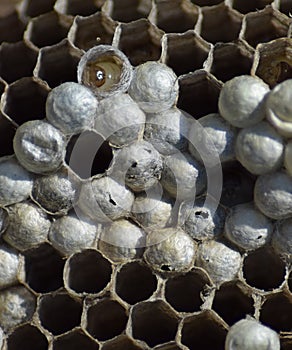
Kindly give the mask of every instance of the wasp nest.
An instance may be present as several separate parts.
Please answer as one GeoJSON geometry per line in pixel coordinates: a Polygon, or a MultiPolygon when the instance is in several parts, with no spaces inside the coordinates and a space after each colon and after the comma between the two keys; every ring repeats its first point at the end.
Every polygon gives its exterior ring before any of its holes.
{"type": "Polygon", "coordinates": [[[0,0],[0,350],[7,350],[151,350],[292,350],[292,113],[291,109],[292,69],[292,0],[287,0],[0,0]]]}

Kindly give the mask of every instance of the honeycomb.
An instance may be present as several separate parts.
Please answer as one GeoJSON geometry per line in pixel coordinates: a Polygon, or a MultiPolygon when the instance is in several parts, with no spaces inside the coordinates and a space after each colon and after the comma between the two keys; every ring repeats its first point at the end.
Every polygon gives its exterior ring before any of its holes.
{"type": "MultiPolygon", "coordinates": [[[[127,261],[113,261],[92,241],[81,251],[71,254],[61,253],[49,238],[21,252],[7,244],[2,236],[0,242],[0,326],[4,330],[2,350],[99,350],[179,349],[202,350],[222,350],[229,327],[239,320],[251,315],[280,334],[281,350],[292,350],[292,277],[291,264],[277,255],[270,245],[248,252],[240,252],[240,272],[231,280],[216,284],[212,277],[213,271],[197,266],[182,274],[158,273],[150,268],[138,254],[127,261]],[[9,265],[9,277],[3,279],[1,272],[9,265]],[[11,307],[7,307],[7,300],[12,300],[11,307]],[[14,307],[18,316],[12,316],[14,307]]],[[[210,113],[218,113],[218,97],[223,84],[233,77],[245,74],[257,75],[272,87],[285,79],[292,78],[291,57],[292,0],[27,0],[19,2],[0,0],[0,13],[0,156],[5,157],[13,154],[13,140],[17,127],[30,120],[46,118],[45,105],[49,91],[64,82],[77,80],[77,65],[84,52],[98,44],[111,44],[124,52],[134,67],[151,59],[166,63],[179,77],[179,97],[177,106],[197,119],[210,113]]],[[[223,191],[220,204],[225,208],[252,200],[255,178],[237,162],[230,162],[223,166],[223,191]]],[[[78,180],[101,174],[108,168],[112,158],[112,148],[106,141],[95,156],[103,162],[94,162],[90,175],[80,172],[80,166],[68,161],[77,138],[72,137],[69,142],[63,172],[76,171],[78,180]]],[[[55,208],[41,208],[47,219],[55,223],[67,214],[66,206],[62,213],[54,212],[55,208]]],[[[81,147],[94,147],[99,136],[90,131],[81,140],[81,147]]],[[[9,208],[0,208],[0,232],[5,231],[9,208]]],[[[38,189],[34,188],[33,196],[25,203],[34,207],[38,189]]],[[[165,206],[170,205],[166,197],[165,206]]]]}

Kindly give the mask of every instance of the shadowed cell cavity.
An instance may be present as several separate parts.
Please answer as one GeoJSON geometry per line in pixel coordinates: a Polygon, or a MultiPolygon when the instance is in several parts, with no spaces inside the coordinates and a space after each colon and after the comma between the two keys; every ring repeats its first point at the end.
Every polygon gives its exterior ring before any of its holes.
{"type": "Polygon", "coordinates": [[[9,336],[7,342],[7,348],[10,350],[20,350],[18,349],[27,350],[35,349],[40,350],[47,350],[48,346],[48,342],[44,334],[40,332],[40,330],[34,326],[29,324],[24,325],[20,326],[13,331],[9,336]]]}

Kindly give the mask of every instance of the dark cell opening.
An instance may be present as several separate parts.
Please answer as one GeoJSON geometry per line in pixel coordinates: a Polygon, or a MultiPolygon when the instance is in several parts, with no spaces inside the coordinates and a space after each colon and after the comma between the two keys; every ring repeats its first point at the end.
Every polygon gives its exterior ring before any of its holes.
{"type": "Polygon", "coordinates": [[[132,315],[132,324],[133,334],[134,338],[142,340],[146,342],[150,347],[170,341],[175,339],[176,331],[177,331],[178,319],[171,309],[162,301],[156,301],[154,302],[146,302],[135,306],[132,315]]]}
{"type": "Polygon", "coordinates": [[[30,1],[27,1],[27,5],[24,11],[25,14],[30,17],[36,17],[44,13],[52,11],[56,0],[40,0],[36,1],[32,0],[28,0],[30,1]]]}
{"type": "Polygon", "coordinates": [[[103,257],[100,253],[94,250],[85,250],[84,252],[78,253],[71,257],[68,266],[69,270],[68,275],[68,284],[71,289],[78,293],[97,293],[104,289],[109,282],[111,278],[112,269],[110,262],[103,257]]]}
{"type": "Polygon", "coordinates": [[[116,301],[109,299],[105,299],[100,301],[95,305],[91,307],[88,311],[87,318],[87,329],[90,334],[95,338],[102,341],[110,339],[120,334],[125,330],[128,318],[127,313],[123,306],[116,301]]]}
{"type": "Polygon", "coordinates": [[[251,12],[255,12],[255,11],[263,9],[266,6],[272,3],[274,1],[272,0],[234,0],[233,3],[233,8],[240,12],[244,14],[251,12]]]}
{"type": "Polygon", "coordinates": [[[244,260],[243,267],[243,271],[244,277],[246,281],[250,286],[267,291],[273,290],[278,287],[284,282],[285,274],[286,270],[284,261],[271,249],[267,248],[262,248],[250,253],[244,260]]]}
{"type": "Polygon", "coordinates": [[[119,337],[118,337],[113,340],[108,342],[103,345],[103,350],[142,350],[142,347],[139,346],[132,341],[134,340],[129,339],[127,336],[123,335],[119,337]]]}
{"type": "Polygon", "coordinates": [[[72,137],[69,142],[67,147],[67,151],[65,159],[66,162],[73,171],[82,178],[86,179],[98,174],[103,174],[109,167],[111,163],[113,156],[112,149],[107,141],[104,140],[102,136],[94,132],[88,131],[83,133],[72,137]]]}
{"type": "Polygon", "coordinates": [[[220,350],[224,349],[225,338],[228,331],[217,321],[212,318],[210,310],[197,316],[192,317],[186,320],[183,327],[182,332],[182,343],[187,346],[191,350],[220,350]]]}
{"type": "Polygon", "coordinates": [[[114,0],[113,3],[113,9],[110,17],[117,21],[122,22],[129,22],[137,20],[141,18],[146,18],[148,15],[150,11],[151,7],[151,2],[150,0],[146,1],[143,1],[143,6],[141,6],[141,0],[126,0],[122,1],[118,0],[114,0]]]}
{"type": "Polygon", "coordinates": [[[53,350],[96,350],[100,349],[98,344],[83,333],[79,331],[75,331],[75,332],[68,334],[65,335],[61,337],[54,341],[53,346],[53,350]]]}
{"type": "Polygon", "coordinates": [[[23,35],[25,27],[25,24],[20,20],[18,15],[16,11],[5,17],[1,17],[1,13],[0,16],[0,44],[3,42],[17,42],[22,40],[23,35]]]}
{"type": "Polygon", "coordinates": [[[148,267],[137,262],[131,262],[122,267],[120,271],[118,272],[116,280],[116,292],[122,299],[130,304],[134,304],[140,301],[148,299],[153,293],[156,289],[157,285],[157,280],[155,276],[152,272],[148,267]]]}
{"type": "Polygon", "coordinates": [[[19,327],[14,330],[12,334],[10,334],[8,338],[7,343],[8,350],[29,350],[33,349],[42,350],[47,350],[48,346],[48,342],[45,336],[35,327],[27,324],[19,327]]]}
{"type": "Polygon", "coordinates": [[[33,290],[38,293],[45,293],[55,291],[63,286],[63,270],[65,262],[56,250],[50,245],[44,244],[35,249],[25,252],[25,261],[26,281],[33,290]]]}
{"type": "Polygon", "coordinates": [[[42,326],[49,331],[54,335],[58,335],[67,332],[75,327],[80,325],[81,320],[82,308],[82,303],[75,300],[66,294],[56,294],[54,295],[46,295],[42,297],[40,301],[39,312],[39,316],[42,326]]]}

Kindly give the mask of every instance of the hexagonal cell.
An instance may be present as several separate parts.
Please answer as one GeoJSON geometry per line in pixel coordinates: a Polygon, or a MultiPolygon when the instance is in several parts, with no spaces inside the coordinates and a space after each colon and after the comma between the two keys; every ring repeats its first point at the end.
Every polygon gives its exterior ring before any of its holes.
{"type": "Polygon", "coordinates": [[[51,46],[42,48],[39,53],[38,61],[35,69],[34,74],[38,77],[44,80],[48,83],[51,88],[55,87],[65,82],[70,81],[77,82],[77,66],[80,59],[82,55],[82,51],[72,46],[68,40],[65,39],[58,44],[51,46]]]}
{"type": "Polygon", "coordinates": [[[279,9],[280,11],[281,12],[287,15],[288,17],[292,11],[292,4],[291,0],[281,0],[280,3],[279,9]]]}
{"type": "Polygon", "coordinates": [[[86,16],[93,14],[100,9],[104,1],[98,0],[81,0],[83,1],[77,0],[57,0],[54,7],[56,11],[60,13],[73,16],[77,15],[86,16]]]}
{"type": "Polygon", "coordinates": [[[49,12],[32,19],[29,23],[23,38],[31,42],[38,48],[40,48],[56,44],[65,38],[66,38],[67,34],[72,23],[72,19],[56,13],[57,12],[49,12]]]}
{"type": "Polygon", "coordinates": [[[281,82],[287,79],[292,79],[292,62],[291,58],[292,50],[292,38],[280,38],[270,42],[258,45],[255,53],[253,65],[251,70],[251,74],[259,76],[263,80],[272,87],[281,82]]]}
{"type": "Polygon", "coordinates": [[[162,55],[164,63],[165,63],[174,70],[177,75],[180,75],[195,71],[195,70],[203,68],[203,65],[207,58],[211,47],[212,46],[208,43],[193,31],[190,30],[182,34],[168,34],[163,38],[165,45],[166,49],[162,55]]]}
{"type": "Polygon", "coordinates": [[[273,0],[233,0],[233,2],[232,7],[238,11],[244,14],[246,14],[250,12],[254,12],[262,9],[273,2],[273,0]]]}
{"type": "Polygon", "coordinates": [[[53,341],[53,350],[78,350],[82,349],[91,350],[98,350],[100,345],[83,333],[83,331],[79,330],[75,330],[73,331],[68,333],[57,338],[53,341]]]}
{"type": "Polygon", "coordinates": [[[240,163],[236,161],[237,162],[230,162],[226,164],[223,164],[223,181],[222,192],[220,202],[223,205],[229,207],[239,204],[250,202],[253,200],[253,193],[256,177],[248,172],[240,163]]]}
{"type": "Polygon", "coordinates": [[[166,283],[165,290],[165,298],[173,308],[179,312],[192,312],[199,311],[201,306],[203,303],[202,295],[206,289],[211,283],[207,275],[202,270],[196,269],[182,275],[173,277],[168,279],[166,283]]]}
{"type": "Polygon", "coordinates": [[[121,335],[112,340],[105,342],[102,348],[104,350],[142,350],[145,348],[140,347],[134,340],[125,335],[121,335]]]}
{"type": "Polygon", "coordinates": [[[157,278],[147,266],[142,263],[136,261],[128,263],[121,267],[117,274],[116,279],[116,287],[115,285],[116,292],[123,300],[130,304],[136,304],[136,303],[147,299],[153,294],[157,287],[157,278]]]}
{"type": "Polygon", "coordinates": [[[243,15],[233,10],[228,6],[223,3],[211,7],[207,7],[202,9],[203,17],[200,35],[207,41],[212,43],[223,42],[227,42],[232,41],[238,38],[242,22],[243,15]],[[220,28],[220,30],[217,29],[220,28]]]}
{"type": "Polygon", "coordinates": [[[93,131],[86,131],[79,135],[76,135],[71,138],[67,146],[67,151],[65,159],[66,162],[73,171],[80,177],[84,179],[90,178],[90,177],[95,175],[104,173],[108,168],[112,160],[113,156],[112,148],[109,145],[108,141],[105,141],[102,136],[93,131]]]}
{"type": "Polygon", "coordinates": [[[104,299],[97,301],[94,305],[90,306],[87,312],[87,324],[86,328],[89,333],[95,338],[99,340],[104,341],[113,338],[121,333],[125,330],[128,319],[128,314],[126,309],[120,304],[116,301],[111,299],[104,299]]]}
{"type": "Polygon", "coordinates": [[[291,332],[292,320],[292,297],[291,293],[287,292],[282,292],[270,295],[269,295],[266,300],[263,304],[260,313],[260,321],[264,324],[272,328],[278,332],[282,331],[283,332],[291,332]]]}
{"type": "Polygon", "coordinates": [[[264,247],[266,248],[261,248],[248,254],[245,258],[243,262],[243,276],[248,284],[253,287],[266,291],[270,291],[281,286],[285,279],[286,269],[284,261],[271,249],[264,247]],[[267,273],[267,266],[269,266],[269,273],[267,273]]]}
{"type": "Polygon", "coordinates": [[[74,299],[67,294],[63,293],[57,294],[49,294],[41,296],[39,302],[39,308],[38,313],[41,324],[43,327],[54,335],[59,335],[68,331],[80,325],[81,319],[82,310],[82,306],[81,302],[74,299]]]}
{"type": "Polygon", "coordinates": [[[145,19],[140,19],[130,23],[122,24],[118,27],[121,32],[120,33],[118,45],[120,50],[121,50],[126,54],[130,61],[134,66],[141,64],[147,61],[154,60],[154,61],[159,59],[161,54],[161,39],[163,35],[162,31],[145,19]]]}
{"type": "Polygon", "coordinates": [[[175,339],[179,318],[172,310],[163,300],[157,300],[152,302],[143,302],[136,305],[133,307],[131,316],[132,324],[132,333],[134,338],[144,341],[151,347],[160,344],[170,341],[175,339]]]}
{"type": "Polygon", "coordinates": [[[183,321],[182,336],[181,340],[183,344],[187,346],[191,350],[203,349],[206,350],[222,350],[224,346],[225,339],[227,332],[226,328],[218,318],[212,311],[207,310],[195,316],[188,317],[183,321]]]}
{"type": "Polygon", "coordinates": [[[20,125],[29,120],[40,119],[45,118],[45,104],[49,89],[40,79],[34,78],[25,77],[11,84],[5,92],[3,96],[3,112],[19,125],[20,125]]]}
{"type": "Polygon", "coordinates": [[[8,155],[12,155],[14,153],[13,144],[13,140],[16,130],[15,126],[6,118],[0,112],[0,136],[1,134],[0,141],[0,157],[8,155]]]}
{"type": "Polygon", "coordinates": [[[113,39],[114,33],[117,25],[118,24],[101,12],[97,12],[97,13],[87,17],[76,16],[68,34],[68,38],[74,45],[83,50],[87,50],[96,45],[101,44],[106,44],[110,45],[113,39]]]}
{"type": "Polygon", "coordinates": [[[36,17],[44,13],[46,13],[52,11],[56,0],[40,0],[36,1],[32,0],[23,0],[20,5],[20,12],[23,17],[36,17]]]}
{"type": "Polygon", "coordinates": [[[222,85],[214,76],[203,70],[198,70],[193,73],[188,74],[183,76],[179,79],[180,90],[178,102],[178,107],[184,111],[190,114],[197,119],[210,113],[218,113],[218,101],[220,90],[222,85]]]}
{"type": "Polygon", "coordinates": [[[28,77],[33,75],[33,70],[35,66],[37,59],[37,51],[30,48],[23,42],[19,42],[15,43],[3,43],[0,47],[0,75],[6,82],[11,83],[16,80],[26,76],[28,77]]]}
{"type": "Polygon", "coordinates": [[[268,6],[263,10],[259,11],[250,13],[245,16],[243,24],[243,30],[241,35],[251,46],[256,47],[260,43],[268,42],[274,39],[287,36],[288,31],[291,20],[286,16],[278,11],[274,9],[270,6],[268,6]]]}
{"type": "Polygon", "coordinates": [[[17,42],[22,40],[23,33],[25,28],[25,24],[21,21],[16,10],[9,15],[5,17],[0,17],[0,43],[5,42],[17,42]]]}
{"type": "Polygon", "coordinates": [[[77,253],[72,256],[67,260],[66,265],[64,272],[65,286],[71,290],[77,293],[84,294],[84,293],[95,294],[100,292],[107,286],[111,279],[112,270],[110,262],[99,253],[98,251],[89,249],[81,252],[77,253]]]}
{"type": "Polygon", "coordinates": [[[213,302],[212,308],[227,324],[231,325],[240,320],[246,317],[246,315],[254,315],[254,301],[249,290],[240,283],[236,282],[227,282],[220,287],[216,292],[213,302]]]}
{"type": "Polygon", "coordinates": [[[198,19],[198,8],[188,1],[184,0],[175,0],[169,1],[161,0],[157,0],[154,2],[154,6],[150,14],[149,19],[154,23],[161,29],[167,33],[182,33],[190,29],[194,29],[196,23],[198,19]]]}
{"type": "Polygon", "coordinates": [[[20,350],[18,349],[27,350],[35,349],[42,350],[47,350],[48,346],[48,341],[44,334],[40,332],[40,330],[34,326],[29,324],[25,324],[15,329],[9,336],[7,340],[7,348],[10,350],[20,350]]]}
{"type": "Polygon", "coordinates": [[[39,293],[43,293],[55,291],[63,286],[63,269],[65,262],[62,257],[53,247],[48,244],[43,244],[35,249],[25,252],[25,270],[26,274],[25,278],[26,282],[35,292],[39,293]]]}
{"type": "Polygon", "coordinates": [[[117,21],[122,22],[129,22],[134,21],[138,19],[147,17],[151,9],[152,4],[150,0],[122,0],[124,1],[116,0],[107,0],[103,9],[103,10],[108,16],[117,21]]]}
{"type": "Polygon", "coordinates": [[[213,50],[213,59],[210,72],[215,75],[217,79],[219,79],[224,82],[229,80],[236,76],[250,74],[251,67],[252,67],[254,51],[247,45],[242,41],[238,41],[230,43],[220,43],[216,44],[213,50]]]}

